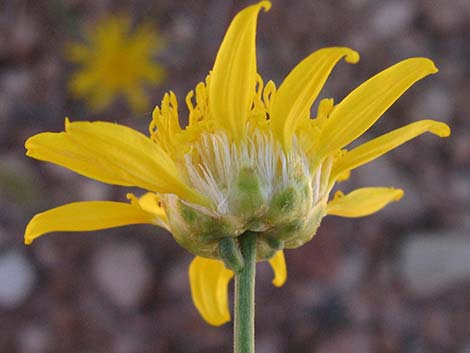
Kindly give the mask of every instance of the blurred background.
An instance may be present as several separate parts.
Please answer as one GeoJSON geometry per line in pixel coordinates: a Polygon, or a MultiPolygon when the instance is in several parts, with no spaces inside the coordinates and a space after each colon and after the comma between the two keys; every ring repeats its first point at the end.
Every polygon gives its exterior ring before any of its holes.
{"type": "MultiPolygon", "coordinates": [[[[252,1],[99,0],[0,0],[0,353],[91,353],[230,352],[232,348],[231,323],[215,329],[204,323],[191,302],[187,272],[192,256],[177,245],[168,232],[149,226],[135,226],[88,233],[49,234],[29,246],[22,245],[25,225],[35,213],[70,202],[84,200],[125,200],[126,189],[94,182],[62,168],[24,157],[24,140],[38,131],[62,131],[64,119],[117,121],[146,133],[152,110],[170,88],[178,95],[183,122],[187,114],[183,98],[210,70],[219,44],[233,15],[252,1]],[[71,43],[98,43],[100,20],[119,14],[128,16],[132,32],[145,23],[157,32],[145,40],[154,74],[151,80],[142,79],[127,97],[92,75],[96,83],[71,83],[84,66],[86,53],[67,49],[71,43]],[[92,107],[82,96],[88,94],[99,102],[92,107]]],[[[349,46],[361,52],[361,61],[357,65],[338,64],[321,95],[339,100],[365,79],[400,60],[417,55],[432,58],[441,71],[413,86],[365,136],[363,141],[418,119],[436,119],[448,123],[454,132],[447,140],[426,134],[370,164],[356,170],[349,181],[338,186],[345,192],[361,186],[392,186],[405,188],[405,198],[374,215],[361,219],[326,218],[314,239],[300,249],[286,252],[288,282],[280,289],[271,286],[272,272],[266,264],[257,265],[257,353],[470,353],[470,0],[296,0],[274,0],[270,13],[260,15],[258,30],[258,64],[261,75],[278,83],[298,61],[320,47],[340,45],[349,46]]]]}

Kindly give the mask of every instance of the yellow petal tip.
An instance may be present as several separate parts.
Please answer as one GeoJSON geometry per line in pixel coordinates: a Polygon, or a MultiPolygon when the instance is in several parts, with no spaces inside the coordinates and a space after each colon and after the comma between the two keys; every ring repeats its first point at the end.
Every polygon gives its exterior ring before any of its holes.
{"type": "Polygon", "coordinates": [[[25,141],[24,146],[26,148],[26,152],[25,155],[29,157],[33,157],[34,158],[32,155],[33,143],[34,145],[35,137],[38,135],[34,135],[30,137],[25,141]]]}
{"type": "Polygon", "coordinates": [[[219,327],[231,321],[231,317],[229,316],[227,317],[221,318],[217,320],[207,319],[208,318],[203,318],[208,324],[215,327],[219,327]]]}
{"type": "Polygon", "coordinates": [[[401,200],[404,195],[404,191],[401,189],[396,189],[395,196],[393,199],[394,201],[398,201],[401,200]]]}
{"type": "Polygon", "coordinates": [[[425,71],[429,72],[431,74],[437,73],[439,70],[431,59],[423,57],[419,57],[410,59],[411,60],[419,61],[422,66],[422,67],[426,69],[425,71]]]}
{"type": "Polygon", "coordinates": [[[25,145],[24,145],[26,149],[26,151],[25,155],[28,157],[32,157],[31,155],[30,146],[29,148],[30,144],[28,143],[29,139],[25,141],[25,145]]]}
{"type": "Polygon", "coordinates": [[[281,250],[276,253],[273,258],[270,259],[269,262],[274,273],[274,277],[272,281],[272,284],[276,287],[280,287],[284,285],[287,279],[287,271],[285,259],[284,254],[285,253],[281,250]]]}
{"type": "Polygon", "coordinates": [[[272,280],[272,284],[276,287],[281,287],[285,284],[286,280],[286,278],[280,279],[281,278],[276,278],[272,280]]]}
{"type": "Polygon", "coordinates": [[[432,60],[428,59],[430,61],[431,65],[431,72],[433,73],[437,73],[439,70],[432,60]]]}
{"type": "Polygon", "coordinates": [[[431,132],[436,135],[442,138],[444,138],[450,136],[451,132],[451,131],[450,127],[446,124],[441,122],[435,122],[435,123],[430,129],[431,132]]]}
{"type": "Polygon", "coordinates": [[[270,1],[262,1],[258,3],[259,6],[263,8],[265,12],[269,11],[272,5],[270,1]]]}
{"type": "Polygon", "coordinates": [[[25,230],[24,237],[24,244],[27,245],[31,245],[33,241],[37,236],[34,235],[31,230],[32,230],[33,225],[36,218],[36,217],[37,216],[33,217],[27,226],[25,230]]]}
{"type": "Polygon", "coordinates": [[[356,64],[360,59],[360,55],[357,51],[350,49],[349,50],[347,54],[346,53],[345,61],[348,63],[352,64],[356,64]]]}

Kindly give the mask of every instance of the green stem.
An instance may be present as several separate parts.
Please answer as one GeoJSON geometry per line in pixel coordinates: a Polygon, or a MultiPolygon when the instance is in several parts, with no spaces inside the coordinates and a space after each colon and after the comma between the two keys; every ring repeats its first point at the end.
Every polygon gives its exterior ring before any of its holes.
{"type": "Polygon", "coordinates": [[[244,261],[244,265],[242,269],[235,274],[234,317],[234,353],[255,353],[254,327],[254,319],[255,313],[254,306],[255,286],[256,264],[256,234],[251,232],[246,232],[240,238],[240,245],[241,251],[244,261]]]}

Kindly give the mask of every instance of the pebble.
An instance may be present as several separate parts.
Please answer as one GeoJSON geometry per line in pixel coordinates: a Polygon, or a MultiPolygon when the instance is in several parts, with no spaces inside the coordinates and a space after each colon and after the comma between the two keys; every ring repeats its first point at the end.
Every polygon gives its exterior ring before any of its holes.
{"type": "Polygon", "coordinates": [[[0,255],[0,307],[10,308],[14,308],[21,304],[31,293],[35,285],[36,277],[32,264],[28,260],[23,254],[23,253],[17,250],[11,250],[0,255]]]}
{"type": "MultiPolygon", "coordinates": [[[[79,191],[80,189],[80,196],[81,200],[86,201],[102,200],[106,200],[111,198],[111,192],[112,188],[108,185],[97,181],[86,178],[81,178],[77,181],[80,183],[79,191]]],[[[119,200],[125,202],[127,201],[123,196],[123,200],[119,200]]]]}
{"type": "Polygon", "coordinates": [[[452,100],[452,98],[448,90],[440,86],[431,86],[420,93],[414,100],[410,110],[410,116],[415,117],[434,119],[448,123],[452,117],[455,104],[452,100]]]}
{"type": "Polygon", "coordinates": [[[340,258],[335,276],[334,277],[334,281],[337,287],[345,291],[350,290],[356,286],[359,285],[366,266],[365,261],[366,258],[364,253],[359,251],[355,251],[340,258]]]}
{"type": "Polygon", "coordinates": [[[109,243],[100,248],[95,254],[93,262],[93,275],[96,282],[99,287],[108,298],[115,304],[122,308],[127,309],[135,308],[139,303],[152,277],[151,267],[146,258],[143,250],[139,245],[130,243],[118,244],[109,243]]]}
{"type": "Polygon", "coordinates": [[[0,88],[5,92],[5,96],[10,99],[23,99],[28,96],[31,91],[33,81],[31,73],[25,69],[20,68],[14,69],[5,70],[0,77],[0,88]]]}
{"type": "Polygon", "coordinates": [[[430,296],[435,295],[459,281],[466,281],[470,280],[470,243],[466,237],[461,234],[435,233],[437,234],[424,234],[414,235],[403,244],[402,261],[402,272],[407,286],[413,295],[418,296],[430,296]]]}
{"type": "Polygon", "coordinates": [[[47,328],[44,324],[30,324],[18,330],[17,341],[17,345],[19,353],[45,353],[51,351],[51,344],[52,338],[51,334],[47,328]]]}
{"type": "Polygon", "coordinates": [[[390,1],[386,2],[380,2],[378,6],[370,17],[371,23],[371,31],[381,37],[389,37],[405,31],[410,26],[416,15],[416,9],[412,2],[408,1],[390,1]]]}

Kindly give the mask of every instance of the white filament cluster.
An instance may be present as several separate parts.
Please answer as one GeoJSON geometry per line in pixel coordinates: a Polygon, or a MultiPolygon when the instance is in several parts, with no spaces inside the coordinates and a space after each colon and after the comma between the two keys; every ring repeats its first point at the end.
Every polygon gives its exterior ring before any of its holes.
{"type": "Polygon", "coordinates": [[[286,154],[271,133],[255,129],[245,143],[237,144],[231,142],[225,133],[206,134],[202,135],[200,142],[194,145],[194,150],[185,156],[185,162],[188,176],[194,188],[204,195],[211,199],[215,212],[221,215],[230,214],[229,199],[233,191],[234,184],[242,168],[248,168],[255,173],[259,181],[264,200],[268,203],[274,193],[288,186],[293,176],[300,171],[310,181],[313,192],[319,196],[321,179],[321,167],[311,176],[308,159],[295,141],[290,152],[286,154]]]}

